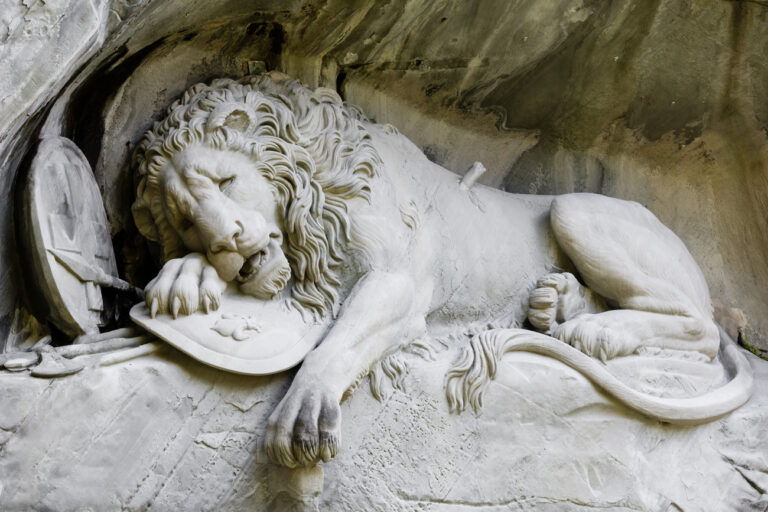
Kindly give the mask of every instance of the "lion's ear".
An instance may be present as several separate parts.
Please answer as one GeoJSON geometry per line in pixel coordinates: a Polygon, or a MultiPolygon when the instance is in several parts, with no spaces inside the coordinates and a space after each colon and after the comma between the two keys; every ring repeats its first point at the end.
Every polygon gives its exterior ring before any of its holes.
{"type": "Polygon", "coordinates": [[[236,130],[250,136],[255,131],[257,120],[255,111],[250,107],[242,103],[224,103],[213,110],[210,115],[206,128],[206,132],[212,132],[221,128],[225,127],[236,130]]]}

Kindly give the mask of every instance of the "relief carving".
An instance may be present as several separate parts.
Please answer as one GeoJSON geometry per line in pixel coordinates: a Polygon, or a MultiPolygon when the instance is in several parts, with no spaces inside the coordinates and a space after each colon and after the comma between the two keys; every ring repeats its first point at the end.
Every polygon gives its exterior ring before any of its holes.
{"type": "MultiPolygon", "coordinates": [[[[428,329],[491,325],[477,332],[445,379],[452,409],[480,408],[483,392],[504,353],[519,349],[555,357],[588,376],[594,383],[630,407],[660,420],[687,424],[711,420],[728,413],[748,400],[752,385],[749,364],[713,321],[710,297],[703,275],[682,242],[642,205],[592,194],[571,194],[557,197],[508,194],[473,183],[482,172],[481,164],[465,180],[429,161],[415,145],[396,131],[370,122],[329,88],[310,91],[285,75],[272,73],[236,80],[223,79],[191,87],[144,137],[133,158],[139,184],[133,215],[142,234],[161,247],[165,262],[157,277],[145,288],[146,305],[134,310],[134,320],[206,363],[236,371],[238,353],[218,354],[194,348],[211,329],[188,328],[183,336],[164,328],[190,322],[216,323],[213,311],[246,316],[244,327],[231,328],[234,339],[248,331],[291,328],[294,345],[304,339],[303,353],[292,356],[293,365],[306,355],[291,386],[269,420],[265,444],[270,459],[287,467],[309,466],[336,456],[340,446],[341,400],[380,362],[398,350],[428,337],[428,329]],[[603,362],[638,353],[689,354],[709,363],[720,349],[724,362],[737,370],[732,382],[704,396],[688,399],[657,398],[631,389],[607,370],[603,362]],[[239,301],[239,312],[230,311],[227,301],[239,301]]],[[[266,374],[286,367],[286,360],[259,369],[266,374]]]]}

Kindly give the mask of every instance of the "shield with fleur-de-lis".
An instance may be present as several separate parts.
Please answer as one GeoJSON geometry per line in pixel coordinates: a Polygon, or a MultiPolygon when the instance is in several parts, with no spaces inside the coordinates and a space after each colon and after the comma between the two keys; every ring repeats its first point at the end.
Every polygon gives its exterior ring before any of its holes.
{"type": "Polygon", "coordinates": [[[290,303],[290,293],[287,289],[272,300],[261,300],[241,293],[235,285],[230,284],[222,295],[218,309],[207,313],[199,311],[189,315],[159,314],[153,317],[144,302],[133,307],[130,314],[132,320],[150,332],[203,363],[231,372],[253,375],[266,375],[280,372],[299,364],[324,336],[330,324],[329,318],[316,319],[310,314],[303,313],[290,303]]]}

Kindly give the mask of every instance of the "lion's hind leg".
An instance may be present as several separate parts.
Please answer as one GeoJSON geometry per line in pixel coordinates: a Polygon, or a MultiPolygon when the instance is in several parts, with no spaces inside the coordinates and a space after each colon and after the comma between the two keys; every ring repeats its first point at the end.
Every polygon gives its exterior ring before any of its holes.
{"type": "Polygon", "coordinates": [[[584,314],[563,323],[555,329],[553,336],[571,345],[589,355],[605,361],[612,358],[631,354],[643,347],[655,347],[683,351],[698,351],[711,358],[715,355],[719,342],[719,336],[715,323],[698,317],[690,317],[633,310],[622,310],[618,309],[596,314],[584,314]]]}
{"type": "Polygon", "coordinates": [[[608,309],[604,300],[591,290],[581,284],[574,275],[568,272],[561,273],[551,273],[544,276],[537,281],[536,287],[529,296],[528,320],[537,330],[545,334],[551,335],[559,325],[582,314],[603,312],[608,309]]]}
{"type": "Polygon", "coordinates": [[[554,330],[554,335],[591,355],[606,358],[629,354],[644,346],[699,351],[712,358],[719,347],[718,331],[712,319],[712,309],[707,285],[699,268],[679,238],[662,224],[652,213],[639,204],[592,194],[570,194],[554,199],[551,210],[551,225],[558,243],[574,264],[588,288],[606,299],[614,310],[596,314],[584,314],[565,321],[554,330]]]}

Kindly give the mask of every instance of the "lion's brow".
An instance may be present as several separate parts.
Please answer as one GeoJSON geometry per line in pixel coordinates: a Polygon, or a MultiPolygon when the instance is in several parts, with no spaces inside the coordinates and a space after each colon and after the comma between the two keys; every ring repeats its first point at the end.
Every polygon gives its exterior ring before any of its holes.
{"type": "Polygon", "coordinates": [[[190,205],[190,201],[182,186],[181,188],[178,183],[168,182],[170,183],[166,183],[165,192],[165,196],[166,202],[171,209],[171,210],[181,214],[181,208],[188,209],[190,205]]]}
{"type": "Polygon", "coordinates": [[[192,179],[196,178],[201,175],[210,179],[213,181],[220,179],[217,173],[213,173],[206,168],[201,166],[189,165],[183,168],[182,174],[185,179],[192,179]]]}

